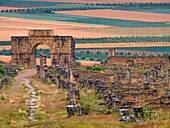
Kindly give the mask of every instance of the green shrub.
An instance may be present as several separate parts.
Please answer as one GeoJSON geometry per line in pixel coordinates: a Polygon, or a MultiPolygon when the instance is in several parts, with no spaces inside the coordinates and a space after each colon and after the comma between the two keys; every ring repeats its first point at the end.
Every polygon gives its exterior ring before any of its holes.
{"type": "Polygon", "coordinates": [[[4,74],[5,72],[3,68],[2,69],[2,65],[0,65],[0,74],[4,74]]]}
{"type": "Polygon", "coordinates": [[[95,66],[93,67],[88,67],[85,69],[89,70],[96,71],[101,71],[105,70],[105,68],[100,66],[95,66]]]}
{"type": "Polygon", "coordinates": [[[11,121],[10,120],[6,120],[5,123],[5,125],[10,125],[11,123],[11,121]]]}
{"type": "Polygon", "coordinates": [[[76,66],[81,66],[81,62],[76,62],[76,66]]]}
{"type": "Polygon", "coordinates": [[[2,100],[5,100],[5,97],[3,96],[2,95],[0,99],[2,100]]]}

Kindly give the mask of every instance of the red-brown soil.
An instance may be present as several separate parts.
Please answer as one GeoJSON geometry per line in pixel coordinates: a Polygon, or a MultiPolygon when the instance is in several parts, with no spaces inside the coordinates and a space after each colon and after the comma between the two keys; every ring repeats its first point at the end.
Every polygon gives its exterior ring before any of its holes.
{"type": "Polygon", "coordinates": [[[102,18],[118,19],[125,20],[132,20],[136,21],[153,22],[170,22],[170,14],[160,14],[145,12],[136,12],[128,11],[112,10],[88,10],[84,11],[62,11],[58,12],[57,10],[57,13],[64,14],[68,14],[82,16],[88,16],[102,18]]]}

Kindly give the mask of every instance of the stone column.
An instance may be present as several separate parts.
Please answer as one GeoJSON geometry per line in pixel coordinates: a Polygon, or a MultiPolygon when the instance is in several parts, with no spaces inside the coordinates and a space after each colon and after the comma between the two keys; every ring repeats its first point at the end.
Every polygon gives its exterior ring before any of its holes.
{"type": "Polygon", "coordinates": [[[169,68],[167,73],[168,83],[168,88],[170,91],[170,70],[169,68]]]}
{"type": "Polygon", "coordinates": [[[27,53],[25,53],[24,56],[24,63],[27,67],[29,65],[28,58],[29,58],[29,54],[27,53]]]}
{"type": "Polygon", "coordinates": [[[129,71],[131,71],[128,67],[127,69],[127,79],[130,84],[131,80],[131,72],[129,71]]]}
{"type": "Polygon", "coordinates": [[[32,68],[36,68],[36,55],[33,53],[31,53],[30,56],[30,65],[32,68]]]}
{"type": "Polygon", "coordinates": [[[149,82],[149,73],[144,73],[144,80],[145,82],[149,82]]]}
{"type": "Polygon", "coordinates": [[[156,69],[155,74],[155,79],[158,80],[158,71],[156,69]]]}
{"type": "Polygon", "coordinates": [[[19,65],[23,65],[23,53],[19,53],[19,65]]]}
{"type": "Polygon", "coordinates": [[[153,68],[151,71],[152,74],[153,82],[155,82],[155,70],[153,68]]]}
{"type": "Polygon", "coordinates": [[[167,69],[167,77],[169,77],[170,75],[170,69],[167,69]]]}
{"type": "Polygon", "coordinates": [[[108,58],[111,56],[115,56],[116,54],[116,52],[114,48],[110,48],[112,49],[108,49],[108,58]]]}
{"type": "Polygon", "coordinates": [[[159,66],[161,67],[161,77],[164,77],[164,65],[159,66]]]}
{"type": "Polygon", "coordinates": [[[51,54],[51,65],[54,69],[55,67],[57,63],[56,64],[56,59],[54,54],[51,54]]]}

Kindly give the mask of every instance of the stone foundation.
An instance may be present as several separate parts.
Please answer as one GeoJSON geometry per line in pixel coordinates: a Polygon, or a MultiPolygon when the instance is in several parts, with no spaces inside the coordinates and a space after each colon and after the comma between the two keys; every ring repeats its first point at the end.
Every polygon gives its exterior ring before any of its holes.
{"type": "Polygon", "coordinates": [[[166,65],[169,63],[169,59],[166,57],[126,57],[122,56],[118,57],[116,56],[112,56],[108,58],[108,64],[111,65],[115,64],[120,65],[125,65],[123,66],[128,65],[138,65],[140,66],[145,65],[147,66],[157,64],[161,64],[159,63],[166,65]]]}

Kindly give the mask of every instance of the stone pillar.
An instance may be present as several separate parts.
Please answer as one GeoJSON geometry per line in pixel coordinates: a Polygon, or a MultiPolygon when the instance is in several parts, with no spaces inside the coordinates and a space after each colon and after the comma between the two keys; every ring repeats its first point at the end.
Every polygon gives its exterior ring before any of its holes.
{"type": "Polygon", "coordinates": [[[70,82],[70,70],[68,69],[66,70],[67,74],[67,82],[70,82]]]}
{"type": "Polygon", "coordinates": [[[144,73],[144,80],[145,82],[149,82],[149,73],[144,73]]]}
{"type": "Polygon", "coordinates": [[[36,68],[36,55],[33,53],[31,53],[30,56],[30,65],[32,68],[36,68]]]}
{"type": "Polygon", "coordinates": [[[131,71],[128,67],[127,69],[127,79],[130,84],[131,81],[131,71]]]}
{"type": "Polygon", "coordinates": [[[54,54],[51,54],[51,65],[54,69],[55,68],[57,63],[56,60],[56,59],[54,54]]]}
{"type": "Polygon", "coordinates": [[[24,63],[27,67],[29,64],[29,59],[28,61],[29,57],[29,55],[30,54],[26,53],[24,55],[24,63]]]}
{"type": "Polygon", "coordinates": [[[71,70],[70,68],[70,83],[76,83],[77,81],[75,77],[73,75],[76,71],[77,73],[77,69],[72,68],[71,70]]]}
{"type": "Polygon", "coordinates": [[[48,66],[46,66],[46,56],[42,53],[40,53],[40,76],[42,77],[46,77],[46,75],[48,70],[48,66]]]}
{"type": "Polygon", "coordinates": [[[164,77],[164,65],[162,65],[160,66],[161,70],[161,77],[164,77]]]}
{"type": "Polygon", "coordinates": [[[19,60],[18,58],[19,62],[19,63],[17,64],[22,65],[21,58],[21,53],[19,53],[18,56],[19,60]]]}
{"type": "Polygon", "coordinates": [[[153,82],[155,82],[155,70],[153,68],[151,71],[152,74],[153,82]]]}
{"type": "Polygon", "coordinates": [[[73,68],[71,69],[70,70],[70,83],[75,83],[76,84],[76,88],[78,88],[78,79],[79,77],[78,70],[74,68],[73,68]]]}
{"type": "Polygon", "coordinates": [[[168,88],[170,91],[170,69],[168,69],[167,77],[168,79],[168,88]]]}
{"type": "Polygon", "coordinates": [[[156,69],[155,74],[155,79],[158,80],[158,71],[156,69]]]}
{"type": "Polygon", "coordinates": [[[116,54],[116,52],[114,48],[110,48],[112,49],[108,49],[108,58],[111,56],[115,56],[116,54]]]}
{"type": "Polygon", "coordinates": [[[168,69],[167,72],[167,77],[169,77],[170,75],[170,69],[168,69]]]}

